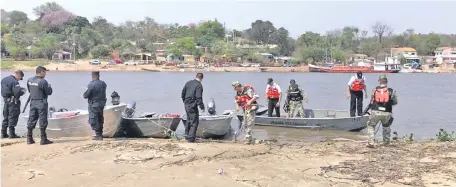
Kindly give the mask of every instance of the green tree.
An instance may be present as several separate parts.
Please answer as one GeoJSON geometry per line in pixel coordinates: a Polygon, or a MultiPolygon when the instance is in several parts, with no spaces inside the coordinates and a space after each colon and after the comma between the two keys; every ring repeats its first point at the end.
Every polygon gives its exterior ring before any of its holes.
{"type": "Polygon", "coordinates": [[[206,21],[201,24],[197,27],[197,29],[200,35],[205,36],[210,36],[214,37],[218,39],[223,39],[225,36],[225,30],[222,24],[216,20],[214,21],[206,21]]]}
{"type": "Polygon", "coordinates": [[[432,55],[433,52],[439,47],[441,43],[441,39],[439,35],[432,33],[427,38],[425,42],[426,47],[427,45],[428,52],[427,50],[427,55],[432,55]]]}
{"type": "Polygon", "coordinates": [[[345,62],[346,58],[345,60],[345,56],[344,52],[338,49],[333,50],[331,51],[331,55],[332,59],[343,62],[345,62]]]}
{"type": "Polygon", "coordinates": [[[323,40],[322,36],[320,36],[320,34],[308,31],[306,32],[300,36],[296,42],[296,45],[299,47],[304,47],[306,48],[311,47],[315,47],[322,46],[323,40]]]}
{"type": "Polygon", "coordinates": [[[13,26],[22,23],[26,23],[28,21],[28,17],[26,13],[19,11],[14,10],[14,11],[9,12],[8,17],[9,17],[8,21],[9,25],[13,26]]]}
{"type": "Polygon", "coordinates": [[[256,20],[256,21],[251,24],[251,28],[247,30],[247,33],[250,39],[254,41],[258,44],[268,44],[270,41],[272,35],[276,30],[276,29],[273,24],[269,21],[256,20]]]}
{"type": "Polygon", "coordinates": [[[99,58],[109,56],[110,52],[109,46],[105,45],[98,45],[94,47],[90,50],[91,55],[95,58],[99,58]]]}
{"type": "Polygon", "coordinates": [[[48,59],[52,59],[53,54],[60,48],[60,42],[58,41],[56,36],[52,34],[46,34],[45,36],[38,41],[36,46],[40,49],[43,55],[48,59]]]}
{"type": "Polygon", "coordinates": [[[282,55],[289,55],[293,52],[294,48],[294,43],[295,43],[293,39],[289,37],[289,31],[282,27],[277,30],[271,35],[271,42],[269,43],[276,44],[279,46],[278,53],[282,55]]]}

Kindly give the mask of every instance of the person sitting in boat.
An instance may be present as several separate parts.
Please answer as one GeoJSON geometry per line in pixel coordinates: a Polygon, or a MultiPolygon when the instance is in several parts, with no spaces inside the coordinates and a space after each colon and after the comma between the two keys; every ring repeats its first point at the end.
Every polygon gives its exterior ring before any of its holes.
{"type": "Polygon", "coordinates": [[[350,117],[354,117],[357,110],[357,112],[358,116],[362,116],[363,108],[363,90],[364,92],[366,100],[367,98],[367,93],[366,88],[367,90],[366,84],[366,80],[361,71],[358,71],[356,75],[352,76],[348,83],[347,96],[346,94],[347,99],[350,99],[350,117]]]}
{"type": "Polygon", "coordinates": [[[276,83],[274,82],[272,78],[269,78],[267,82],[266,92],[265,97],[268,102],[268,117],[272,117],[273,110],[275,110],[276,114],[276,117],[280,117],[280,105],[282,93],[280,86],[276,83]]]}
{"type": "Polygon", "coordinates": [[[370,109],[372,110],[367,123],[367,129],[369,137],[368,147],[374,147],[375,129],[376,125],[381,121],[383,128],[383,141],[385,145],[389,145],[390,141],[391,130],[390,127],[392,123],[392,109],[394,105],[397,105],[398,101],[396,91],[391,88],[387,87],[388,80],[386,74],[379,75],[379,85],[373,91],[371,96],[370,109]]]}
{"type": "Polygon", "coordinates": [[[232,83],[232,88],[236,91],[236,95],[235,100],[236,104],[235,108],[235,112],[238,112],[239,108],[242,108],[244,112],[243,112],[245,127],[245,134],[246,134],[244,142],[247,144],[251,144],[255,142],[254,141],[252,135],[252,130],[251,130],[254,124],[255,120],[255,114],[258,107],[257,101],[256,101],[259,97],[254,91],[253,87],[249,85],[243,85],[238,81],[236,81],[232,83]]]}
{"type": "Polygon", "coordinates": [[[303,108],[302,102],[303,100],[307,103],[308,102],[307,97],[307,96],[299,87],[296,83],[294,79],[290,79],[290,84],[287,90],[287,92],[286,103],[289,104],[289,108],[288,117],[292,118],[297,116],[298,115],[304,119],[305,115],[303,108]],[[295,116],[295,111],[297,111],[297,113],[295,116]]]}

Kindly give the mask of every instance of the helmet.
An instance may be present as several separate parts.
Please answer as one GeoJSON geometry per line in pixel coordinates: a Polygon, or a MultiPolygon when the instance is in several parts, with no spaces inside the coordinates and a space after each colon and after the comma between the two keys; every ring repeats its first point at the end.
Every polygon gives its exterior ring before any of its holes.
{"type": "Polygon", "coordinates": [[[235,81],[232,83],[232,87],[235,88],[241,86],[241,83],[239,81],[235,81]]]}
{"type": "Polygon", "coordinates": [[[386,74],[382,74],[379,76],[379,80],[382,79],[387,80],[387,78],[386,74]]]}

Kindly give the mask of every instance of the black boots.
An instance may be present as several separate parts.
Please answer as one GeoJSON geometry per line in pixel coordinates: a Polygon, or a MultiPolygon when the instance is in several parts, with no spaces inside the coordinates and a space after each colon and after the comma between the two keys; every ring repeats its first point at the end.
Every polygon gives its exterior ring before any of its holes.
{"type": "Polygon", "coordinates": [[[10,127],[9,129],[10,135],[9,133],[9,138],[13,139],[14,138],[21,138],[15,134],[15,128],[14,127],[10,127]]]}
{"type": "Polygon", "coordinates": [[[34,144],[35,142],[33,138],[33,128],[28,128],[27,134],[26,138],[27,136],[27,144],[34,144]]]}
{"type": "Polygon", "coordinates": [[[3,139],[4,138],[8,138],[9,137],[7,133],[7,129],[2,127],[1,132],[1,138],[3,139]]]}
{"type": "Polygon", "coordinates": [[[41,140],[40,145],[52,144],[53,142],[47,139],[46,130],[47,129],[41,128],[40,127],[41,135],[41,140]]]}
{"type": "Polygon", "coordinates": [[[102,131],[96,131],[96,136],[93,137],[92,140],[100,141],[103,140],[102,131]]]}

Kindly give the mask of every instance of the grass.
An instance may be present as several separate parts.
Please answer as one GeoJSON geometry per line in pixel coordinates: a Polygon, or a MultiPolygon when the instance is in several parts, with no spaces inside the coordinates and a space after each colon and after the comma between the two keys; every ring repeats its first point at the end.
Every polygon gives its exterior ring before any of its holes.
{"type": "Polygon", "coordinates": [[[1,60],[0,65],[1,69],[13,69],[17,66],[15,65],[21,65],[33,67],[39,66],[43,66],[49,63],[48,61],[44,60],[30,60],[24,61],[6,60],[1,60]]]}

